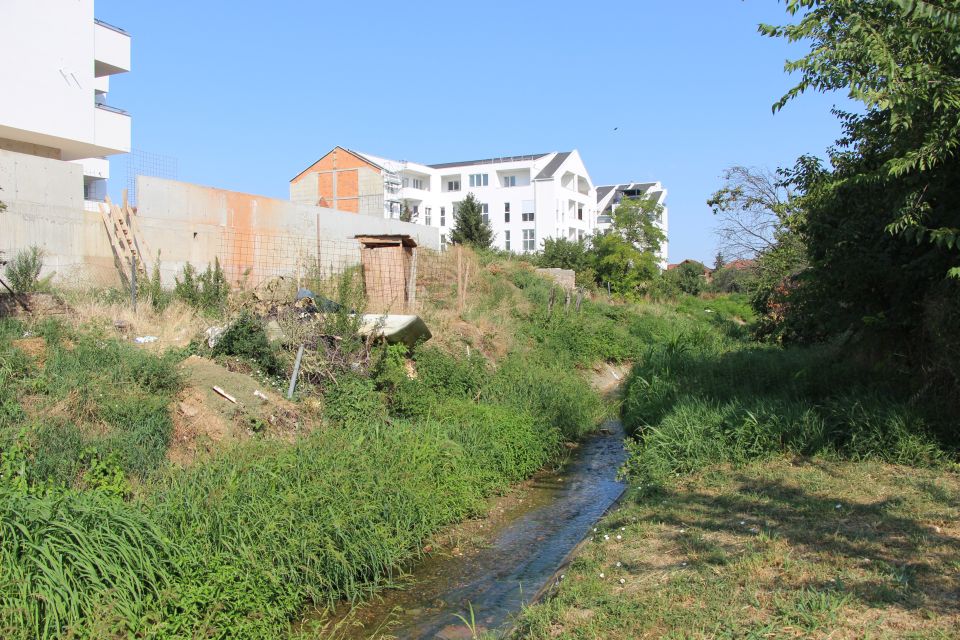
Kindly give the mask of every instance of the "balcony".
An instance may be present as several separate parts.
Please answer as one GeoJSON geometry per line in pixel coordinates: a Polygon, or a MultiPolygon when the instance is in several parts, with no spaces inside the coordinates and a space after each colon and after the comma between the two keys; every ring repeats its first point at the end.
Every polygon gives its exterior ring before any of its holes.
{"type": "Polygon", "coordinates": [[[95,20],[94,30],[95,34],[94,41],[94,69],[96,78],[130,71],[130,35],[121,29],[99,20],[95,20]]]}
{"type": "Polygon", "coordinates": [[[127,112],[104,104],[97,104],[94,110],[94,145],[109,150],[109,153],[125,153],[130,151],[131,139],[131,118],[127,112]]]}

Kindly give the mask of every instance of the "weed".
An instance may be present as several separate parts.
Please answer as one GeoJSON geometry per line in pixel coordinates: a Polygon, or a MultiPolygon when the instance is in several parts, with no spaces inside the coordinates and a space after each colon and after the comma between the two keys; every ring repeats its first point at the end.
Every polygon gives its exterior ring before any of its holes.
{"type": "Polygon", "coordinates": [[[18,251],[13,258],[6,264],[5,274],[12,289],[17,293],[30,293],[46,289],[50,278],[41,279],[40,274],[43,267],[43,251],[38,247],[32,246],[28,248],[18,251]]]}
{"type": "Polygon", "coordinates": [[[233,320],[213,348],[213,356],[224,355],[241,357],[257,364],[269,375],[275,375],[282,372],[283,368],[277,355],[276,349],[268,339],[262,323],[256,316],[244,310],[237,318],[233,320]]]}

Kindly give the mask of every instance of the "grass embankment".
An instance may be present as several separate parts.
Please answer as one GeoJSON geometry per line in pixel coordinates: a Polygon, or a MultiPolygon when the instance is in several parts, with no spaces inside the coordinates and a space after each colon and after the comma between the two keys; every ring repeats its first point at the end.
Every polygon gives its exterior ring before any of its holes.
{"type": "Polygon", "coordinates": [[[483,511],[487,498],[537,470],[559,452],[562,440],[575,439],[594,426],[604,411],[599,398],[573,367],[605,358],[635,358],[638,335],[621,308],[586,302],[581,313],[546,310],[549,285],[517,265],[482,271],[477,287],[497,294],[475,299],[470,315],[504,304],[513,311],[500,317],[515,336],[513,345],[496,364],[477,354],[455,356],[433,346],[415,352],[417,378],[408,378],[397,350],[381,351],[369,377],[346,374],[327,387],[323,401],[326,426],[293,442],[264,435],[235,444],[184,469],[165,460],[171,427],[169,407],[181,383],[176,364],[186,351],[154,356],[99,330],[54,323],[27,325],[6,319],[0,323],[3,452],[0,483],[0,635],[11,638],[106,637],[193,638],[285,637],[297,612],[305,606],[365,597],[421,552],[421,541],[443,526],[483,511]],[[38,342],[22,343],[25,330],[37,334],[38,342]]]}
{"type": "Polygon", "coordinates": [[[951,420],[905,398],[895,374],[851,364],[837,347],[783,349],[746,342],[741,324],[728,317],[728,301],[685,300],[679,306],[688,311],[636,363],[624,389],[623,414],[626,428],[636,436],[627,468],[631,488],[622,507],[607,518],[568,571],[553,598],[524,612],[518,636],[531,638],[694,637],[954,637],[960,623],[958,600],[960,483],[951,454],[941,446],[951,420]]]}

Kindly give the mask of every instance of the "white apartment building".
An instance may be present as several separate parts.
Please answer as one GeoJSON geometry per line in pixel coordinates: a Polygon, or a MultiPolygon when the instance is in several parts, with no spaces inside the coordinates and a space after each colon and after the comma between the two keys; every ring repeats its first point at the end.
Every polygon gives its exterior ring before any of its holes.
{"type": "Polygon", "coordinates": [[[479,201],[495,235],[494,247],[519,253],[529,253],[540,249],[547,238],[579,239],[591,235],[596,229],[597,197],[592,181],[577,150],[428,165],[406,161],[398,161],[337,147],[291,181],[291,201],[398,219],[407,210],[414,222],[440,229],[442,245],[446,243],[460,204],[470,192],[479,201]]]}
{"type": "Polygon", "coordinates": [[[106,194],[106,180],[109,176],[108,155],[129,152],[131,141],[131,117],[125,112],[108,105],[106,99],[111,75],[130,71],[130,36],[123,30],[94,19],[94,0],[0,0],[0,48],[4,53],[0,73],[0,150],[82,164],[84,199],[101,201],[106,194]]]}
{"type": "Polygon", "coordinates": [[[667,191],[660,182],[647,182],[641,183],[629,183],[601,186],[596,187],[597,204],[596,209],[598,213],[596,229],[599,233],[611,227],[613,212],[624,198],[650,198],[663,207],[658,225],[663,231],[665,238],[659,253],[661,269],[666,269],[668,261],[668,210],[665,203],[667,191]]]}

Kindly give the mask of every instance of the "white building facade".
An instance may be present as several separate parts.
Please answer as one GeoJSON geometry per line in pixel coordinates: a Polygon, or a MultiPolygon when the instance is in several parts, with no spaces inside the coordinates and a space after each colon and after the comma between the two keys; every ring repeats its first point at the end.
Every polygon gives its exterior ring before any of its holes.
{"type": "MultiPolygon", "coordinates": [[[[406,210],[414,222],[440,229],[441,243],[446,246],[461,202],[471,193],[478,200],[493,230],[495,247],[518,253],[529,253],[539,250],[547,238],[583,239],[593,233],[596,226],[596,191],[578,151],[549,153],[427,165],[413,162],[393,160],[361,152],[337,148],[367,163],[360,178],[351,178],[349,196],[354,212],[400,218],[406,210]],[[354,198],[361,203],[354,207],[354,198]]],[[[291,199],[311,204],[322,203],[340,209],[347,181],[328,178],[319,183],[310,179],[309,169],[293,180],[311,185],[307,191],[301,186],[291,186],[291,199]]],[[[336,169],[322,172],[342,175],[351,168],[338,173],[336,169]]]]}
{"type": "Polygon", "coordinates": [[[106,193],[106,180],[109,176],[108,155],[129,152],[131,141],[131,119],[128,113],[107,105],[110,76],[130,71],[130,36],[123,30],[94,19],[94,0],[1,0],[0,5],[0,47],[4,52],[4,62],[0,67],[0,146],[2,150],[82,164],[84,198],[93,201],[102,200],[106,193]]]}

